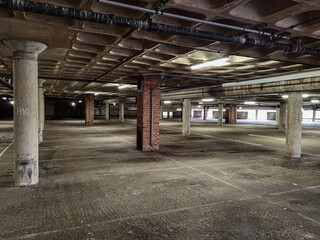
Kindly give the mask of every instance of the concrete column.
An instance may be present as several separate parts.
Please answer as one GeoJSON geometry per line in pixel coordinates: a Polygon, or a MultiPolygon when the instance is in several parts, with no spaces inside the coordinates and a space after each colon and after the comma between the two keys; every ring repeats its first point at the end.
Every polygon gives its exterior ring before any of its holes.
{"type": "Polygon", "coordinates": [[[280,110],[279,119],[279,130],[280,132],[284,132],[286,131],[287,119],[287,103],[283,102],[281,103],[280,104],[280,108],[279,112],[280,110]]]}
{"type": "Polygon", "coordinates": [[[313,111],[312,122],[315,122],[316,120],[316,114],[317,108],[313,108],[313,111]]]}
{"type": "Polygon", "coordinates": [[[38,133],[39,145],[42,141],[43,143],[43,135],[45,116],[45,101],[42,84],[43,84],[44,81],[43,80],[39,80],[38,91],[38,113],[39,111],[38,118],[38,133]]]}
{"type": "Polygon", "coordinates": [[[9,40],[4,40],[3,43],[13,51],[13,67],[14,105],[14,158],[15,162],[14,171],[14,181],[16,186],[27,186],[37,184],[39,180],[39,157],[38,134],[38,114],[39,116],[38,105],[38,54],[45,50],[47,46],[41,43],[30,41],[15,39],[11,39],[9,40]]]}
{"type": "Polygon", "coordinates": [[[230,104],[228,110],[227,108],[226,117],[226,123],[231,124],[237,123],[236,122],[236,105],[234,104],[230,104]]]}
{"type": "Polygon", "coordinates": [[[184,99],[183,102],[183,116],[182,131],[182,135],[186,136],[189,135],[190,135],[190,127],[191,109],[191,100],[189,99],[184,99]]]}
{"type": "Polygon", "coordinates": [[[125,111],[125,107],[124,100],[121,100],[119,103],[119,120],[120,122],[124,122],[125,111]]]}
{"type": "Polygon", "coordinates": [[[302,121],[302,114],[303,98],[301,93],[297,93],[293,92],[294,93],[289,93],[288,102],[287,122],[286,141],[286,157],[293,158],[300,158],[301,156],[301,143],[302,121]]]}
{"type": "Polygon", "coordinates": [[[258,109],[256,109],[256,113],[255,120],[258,120],[258,109]]]}
{"type": "Polygon", "coordinates": [[[160,113],[160,118],[158,119],[162,120],[163,118],[163,108],[161,104],[160,106],[160,111],[159,115],[160,113]]]}
{"type": "Polygon", "coordinates": [[[86,109],[85,124],[86,126],[90,126],[94,125],[94,95],[90,94],[92,95],[86,95],[85,100],[86,109]]]}
{"type": "Polygon", "coordinates": [[[276,119],[278,127],[280,126],[280,107],[276,107],[276,119]]]}
{"type": "Polygon", "coordinates": [[[232,116],[233,116],[232,122],[235,123],[237,123],[237,105],[234,105],[233,109],[232,107],[233,112],[232,116]]]}
{"type": "Polygon", "coordinates": [[[204,106],[204,113],[203,120],[207,120],[208,114],[208,107],[206,106],[204,106]]]}
{"type": "Polygon", "coordinates": [[[108,120],[110,119],[110,112],[109,103],[105,102],[105,119],[108,120]]]}
{"type": "Polygon", "coordinates": [[[223,103],[219,103],[218,106],[218,125],[221,126],[223,125],[223,103]]]}

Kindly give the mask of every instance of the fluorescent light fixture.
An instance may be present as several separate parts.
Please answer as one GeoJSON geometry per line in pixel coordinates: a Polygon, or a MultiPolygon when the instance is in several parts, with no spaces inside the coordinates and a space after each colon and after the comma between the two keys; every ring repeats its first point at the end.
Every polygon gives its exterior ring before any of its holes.
{"type": "Polygon", "coordinates": [[[171,104],[171,101],[167,100],[162,103],[166,104],[171,104]]]}
{"type": "Polygon", "coordinates": [[[203,102],[199,102],[199,104],[203,104],[203,102]]]}
{"type": "Polygon", "coordinates": [[[224,57],[226,58],[222,58],[209,61],[204,62],[199,64],[193,65],[191,67],[192,70],[203,69],[201,68],[212,67],[210,66],[214,67],[217,67],[229,65],[230,63],[228,62],[229,58],[230,57],[224,57]]]}
{"type": "Polygon", "coordinates": [[[304,98],[307,98],[311,95],[307,94],[302,94],[303,99],[304,98]]]}
{"type": "Polygon", "coordinates": [[[182,111],[182,108],[178,108],[175,110],[179,111],[182,111]]]}
{"type": "Polygon", "coordinates": [[[72,102],[71,105],[75,107],[76,103],[74,102],[72,102]]]}
{"type": "Polygon", "coordinates": [[[9,103],[13,105],[14,103],[14,101],[9,101],[11,102],[9,103]]]}
{"type": "Polygon", "coordinates": [[[288,95],[283,95],[282,98],[284,99],[288,99],[288,95]]]}
{"type": "Polygon", "coordinates": [[[247,101],[243,103],[246,105],[256,105],[257,103],[258,102],[251,101],[247,101]]]}
{"type": "Polygon", "coordinates": [[[94,95],[96,96],[100,94],[101,93],[95,92],[94,95]]]}
{"type": "Polygon", "coordinates": [[[312,101],[311,99],[311,103],[320,103],[320,100],[313,99],[312,101]]]}
{"type": "Polygon", "coordinates": [[[2,97],[3,100],[7,100],[7,97],[2,97]]]}
{"type": "Polygon", "coordinates": [[[80,103],[82,103],[82,100],[77,101],[80,103]]]}
{"type": "Polygon", "coordinates": [[[117,88],[119,89],[123,89],[128,87],[130,85],[122,85],[117,88]]]}
{"type": "Polygon", "coordinates": [[[215,100],[212,98],[205,98],[207,99],[202,99],[203,102],[211,102],[215,100]]]}

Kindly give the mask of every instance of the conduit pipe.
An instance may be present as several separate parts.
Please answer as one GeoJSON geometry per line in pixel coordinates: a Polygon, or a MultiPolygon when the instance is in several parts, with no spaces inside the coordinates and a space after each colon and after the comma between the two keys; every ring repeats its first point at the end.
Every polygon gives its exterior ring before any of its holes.
{"type": "Polygon", "coordinates": [[[271,49],[281,50],[288,52],[313,55],[319,57],[320,55],[320,49],[312,48],[303,48],[300,40],[295,44],[287,44],[283,43],[266,41],[244,37],[234,36],[198,30],[189,28],[186,28],[169,25],[153,23],[152,21],[143,21],[127,18],[81,10],[73,9],[55,5],[33,2],[25,0],[0,0],[0,8],[36,13],[79,20],[106,24],[148,31],[195,38],[206,40],[217,41],[241,45],[271,49]]]}
{"type": "Polygon", "coordinates": [[[236,30],[267,36],[276,38],[287,39],[291,39],[287,36],[283,36],[266,32],[259,30],[245,28],[239,27],[232,25],[209,21],[190,17],[183,16],[175,14],[163,12],[164,11],[150,9],[131,5],[118,2],[116,2],[108,0],[96,0],[99,2],[114,6],[126,8],[128,9],[140,11],[152,14],[164,16],[177,19],[189,21],[199,23],[216,26],[219,27],[236,30]]]}

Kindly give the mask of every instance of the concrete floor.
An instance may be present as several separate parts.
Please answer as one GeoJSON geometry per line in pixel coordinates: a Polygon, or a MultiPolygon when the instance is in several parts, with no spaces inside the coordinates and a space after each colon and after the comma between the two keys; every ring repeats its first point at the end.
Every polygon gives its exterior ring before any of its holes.
{"type": "MultiPolygon", "coordinates": [[[[83,121],[46,121],[45,141],[40,147],[40,182],[37,186],[25,188],[14,187],[12,181],[12,146],[0,157],[0,239],[209,239],[320,239],[320,128],[311,126],[303,131],[303,156],[300,162],[287,161],[284,157],[284,134],[278,132],[275,126],[239,124],[220,127],[211,122],[192,122],[192,135],[187,137],[181,136],[181,121],[161,121],[160,134],[161,150],[157,152],[143,153],[135,150],[135,121],[127,120],[123,124],[111,119],[110,121],[97,121],[94,127],[83,127],[83,121]]],[[[0,128],[4,147],[9,143],[12,136],[12,122],[1,122],[0,128]]]]}

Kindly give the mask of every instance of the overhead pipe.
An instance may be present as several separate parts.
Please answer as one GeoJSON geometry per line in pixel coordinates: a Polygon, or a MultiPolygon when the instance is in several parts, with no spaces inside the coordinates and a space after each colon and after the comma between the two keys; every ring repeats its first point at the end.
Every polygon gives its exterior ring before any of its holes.
{"type": "Polygon", "coordinates": [[[199,19],[190,17],[183,16],[175,14],[164,12],[163,11],[150,9],[136,6],[108,0],[96,0],[99,2],[114,6],[121,7],[129,9],[134,10],[145,12],[152,14],[164,16],[177,19],[189,21],[199,23],[215,26],[229,29],[238,30],[244,32],[252,33],[271,37],[285,39],[291,39],[287,36],[283,36],[266,32],[259,30],[252,29],[234,26],[235,25],[224,24],[216,22],[199,19]]]}
{"type": "Polygon", "coordinates": [[[303,48],[300,40],[295,44],[289,44],[259,40],[247,37],[234,36],[223,34],[215,33],[188,28],[186,28],[169,25],[153,23],[152,21],[143,21],[111,15],[97,13],[88,11],[80,10],[49,4],[40,3],[27,1],[28,0],[0,0],[0,8],[10,9],[15,10],[42,14],[74,19],[99,23],[109,24],[114,26],[118,26],[153,32],[156,32],[181,36],[228,43],[271,49],[282,50],[287,52],[303,54],[307,54],[319,57],[320,55],[320,49],[312,48],[303,48]]]}

